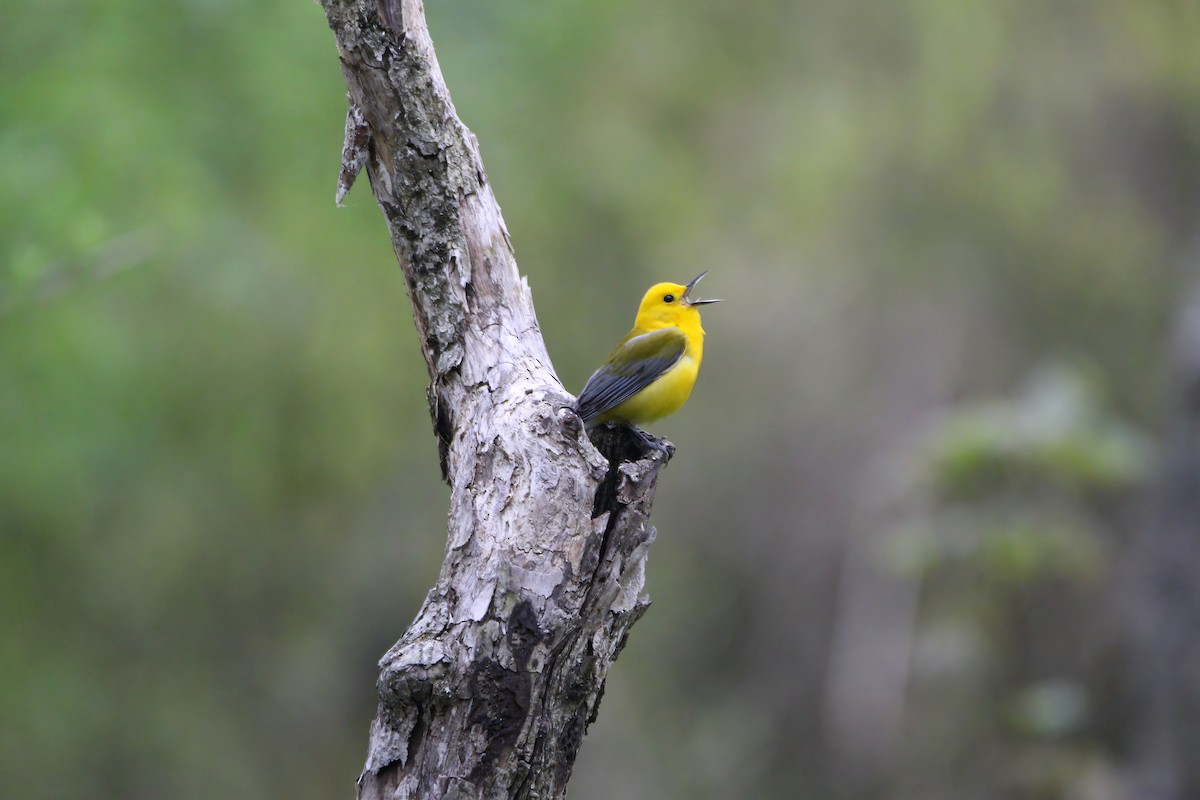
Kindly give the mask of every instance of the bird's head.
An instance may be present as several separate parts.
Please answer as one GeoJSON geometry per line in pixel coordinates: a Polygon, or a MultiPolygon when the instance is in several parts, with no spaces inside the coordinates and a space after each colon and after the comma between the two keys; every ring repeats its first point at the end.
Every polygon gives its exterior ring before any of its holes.
{"type": "Polygon", "coordinates": [[[703,272],[687,284],[679,284],[667,282],[659,283],[651,287],[644,296],[639,307],[635,327],[642,329],[653,329],[670,326],[678,326],[687,322],[699,323],[699,315],[698,306],[722,301],[715,299],[700,300],[691,296],[692,290],[708,272],[703,272]]]}

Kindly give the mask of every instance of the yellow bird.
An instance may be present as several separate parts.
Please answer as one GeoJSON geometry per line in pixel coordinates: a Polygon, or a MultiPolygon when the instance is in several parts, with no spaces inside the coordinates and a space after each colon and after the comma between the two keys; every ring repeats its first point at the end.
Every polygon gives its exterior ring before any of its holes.
{"type": "MultiPolygon", "coordinates": [[[[578,399],[576,409],[588,429],[609,421],[623,422],[635,426],[652,422],[677,411],[687,400],[695,382],[702,359],[704,336],[698,306],[721,301],[691,299],[690,293],[706,272],[686,284],[659,283],[650,288],[641,301],[634,326],[600,368],[589,378],[578,399]]],[[[662,447],[643,436],[652,446],[662,447]]]]}

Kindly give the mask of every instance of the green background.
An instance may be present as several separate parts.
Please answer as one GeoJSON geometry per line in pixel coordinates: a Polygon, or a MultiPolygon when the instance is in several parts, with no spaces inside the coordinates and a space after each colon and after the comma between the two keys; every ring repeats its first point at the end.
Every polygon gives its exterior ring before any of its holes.
{"type": "MultiPolygon", "coordinates": [[[[653,428],[680,446],[659,484],[648,586],[655,603],[612,672],[600,717],[583,743],[572,798],[1118,798],[1137,747],[1138,696],[1122,691],[1131,632],[1120,623],[1121,571],[1172,414],[1169,340],[1189,271],[1200,184],[1200,9],[1179,0],[804,2],[719,0],[429,1],[429,23],[459,114],[476,133],[558,374],[574,392],[626,330],[646,286],[707,271],[706,361],[688,408],[653,428]]],[[[365,183],[333,206],[346,94],[321,8],[304,2],[53,1],[0,8],[0,797],[26,798],[351,797],[374,705],[375,662],[413,617],[441,562],[447,501],[424,397],[426,377],[387,233],[365,183]]]]}

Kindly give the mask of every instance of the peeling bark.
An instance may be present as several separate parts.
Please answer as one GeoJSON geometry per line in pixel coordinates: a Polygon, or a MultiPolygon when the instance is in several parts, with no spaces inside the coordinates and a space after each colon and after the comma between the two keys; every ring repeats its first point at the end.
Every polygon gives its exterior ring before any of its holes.
{"type": "Polygon", "coordinates": [[[563,796],[583,734],[596,714],[608,670],[649,601],[643,590],[646,557],[655,532],[648,519],[662,457],[644,454],[637,440],[622,429],[603,429],[593,448],[550,364],[537,323],[528,286],[519,275],[503,220],[485,173],[475,138],[455,113],[434,54],[419,0],[323,0],[327,18],[335,35],[350,102],[337,195],[339,203],[365,166],[403,272],[431,382],[428,394],[444,477],[452,488],[447,550],[440,574],[413,624],[380,661],[378,713],[371,727],[367,762],[358,783],[359,798],[550,798],[563,796]]]}

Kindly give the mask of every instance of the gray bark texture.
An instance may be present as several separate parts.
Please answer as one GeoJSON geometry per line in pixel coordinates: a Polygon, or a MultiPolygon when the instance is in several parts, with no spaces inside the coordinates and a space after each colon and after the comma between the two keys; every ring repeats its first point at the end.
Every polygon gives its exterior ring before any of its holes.
{"type": "Polygon", "coordinates": [[[658,471],[666,459],[643,454],[635,438],[620,429],[602,430],[594,448],[550,364],[537,323],[528,286],[519,275],[502,217],[485,174],[475,138],[457,117],[435,57],[420,0],[322,0],[328,21],[335,35],[350,102],[337,196],[341,200],[364,165],[401,264],[431,381],[428,393],[445,478],[451,487],[447,549],[441,572],[413,624],[380,661],[379,705],[357,794],[362,798],[562,798],[585,730],[596,714],[608,670],[649,601],[643,592],[645,560],[655,532],[648,521],[658,471]]]}

